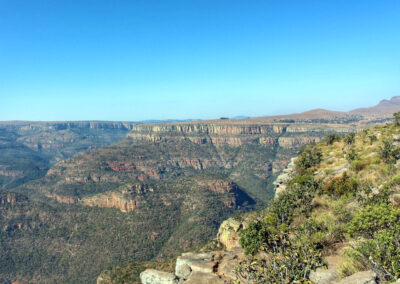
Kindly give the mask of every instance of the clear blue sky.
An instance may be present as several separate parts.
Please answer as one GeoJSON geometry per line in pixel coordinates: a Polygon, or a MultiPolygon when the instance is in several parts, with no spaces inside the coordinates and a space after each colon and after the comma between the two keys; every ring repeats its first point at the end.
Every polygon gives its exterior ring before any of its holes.
{"type": "Polygon", "coordinates": [[[277,0],[273,1],[233,0],[143,0],[78,0],[0,0],[0,120],[133,120],[179,118],[212,118],[241,115],[257,116],[298,112],[320,107],[335,110],[344,110],[376,104],[379,100],[400,94],[400,0],[394,0],[323,0],[277,0]]]}

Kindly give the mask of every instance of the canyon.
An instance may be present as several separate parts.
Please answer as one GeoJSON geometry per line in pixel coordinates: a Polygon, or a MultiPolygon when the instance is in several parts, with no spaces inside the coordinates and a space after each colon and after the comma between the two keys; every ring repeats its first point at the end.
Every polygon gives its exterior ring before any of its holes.
{"type": "Polygon", "coordinates": [[[343,135],[368,128],[373,125],[391,120],[393,104],[400,110],[396,98],[392,101],[382,103],[384,109],[389,104],[390,111],[368,111],[343,113],[318,110],[295,115],[240,119],[159,123],[154,124],[118,122],[0,123],[0,136],[4,159],[0,161],[0,193],[19,196],[18,201],[0,203],[2,247],[0,253],[0,264],[6,264],[0,271],[0,280],[36,283],[60,283],[93,282],[104,268],[130,261],[162,260],[202,245],[213,237],[223,221],[237,214],[264,208],[275,195],[273,182],[303,145],[320,141],[325,136],[332,133],[343,135]],[[16,164],[16,157],[22,157],[16,164]]]}

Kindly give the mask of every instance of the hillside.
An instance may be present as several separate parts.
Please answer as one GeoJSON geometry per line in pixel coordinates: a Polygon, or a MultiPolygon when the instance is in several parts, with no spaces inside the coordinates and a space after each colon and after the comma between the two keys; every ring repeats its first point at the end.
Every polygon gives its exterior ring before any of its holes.
{"type": "Polygon", "coordinates": [[[44,176],[49,168],[57,162],[63,159],[71,157],[78,153],[86,150],[111,144],[123,138],[129,130],[133,128],[133,123],[123,122],[78,121],[72,122],[35,122],[11,121],[9,122],[0,122],[0,189],[10,189],[27,182],[44,176]]]}
{"type": "MultiPolygon", "coordinates": [[[[279,178],[276,183],[276,196],[267,209],[258,212],[241,216],[224,222],[218,235],[218,241],[226,246],[226,250],[204,253],[184,254],[178,258],[174,274],[148,269],[140,275],[143,283],[187,283],[224,283],[224,281],[235,281],[241,283],[341,283],[392,283],[400,279],[400,167],[400,123],[392,123],[342,137],[335,135],[329,135],[320,142],[304,147],[290,166],[279,178]]],[[[103,275],[117,280],[119,275],[111,271],[103,275]]],[[[104,281],[98,283],[117,283],[104,281]]]]}

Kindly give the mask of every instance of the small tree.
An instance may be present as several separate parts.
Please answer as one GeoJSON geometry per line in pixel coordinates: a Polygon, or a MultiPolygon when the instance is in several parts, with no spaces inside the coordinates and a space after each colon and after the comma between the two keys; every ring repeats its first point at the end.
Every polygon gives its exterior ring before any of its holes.
{"type": "Polygon", "coordinates": [[[394,118],[395,125],[399,126],[400,124],[400,112],[397,112],[393,114],[393,118],[394,118]]]}
{"type": "Polygon", "coordinates": [[[394,163],[399,159],[400,159],[400,148],[394,146],[392,141],[390,140],[383,140],[383,147],[380,147],[379,151],[380,155],[384,162],[389,163],[387,164],[394,163]]]}
{"type": "Polygon", "coordinates": [[[349,145],[353,144],[355,141],[355,133],[351,133],[347,135],[344,139],[345,143],[349,145]]]}
{"type": "Polygon", "coordinates": [[[335,134],[330,134],[326,136],[325,139],[324,139],[327,145],[332,145],[334,142],[339,141],[340,141],[341,137],[339,135],[335,134]]]}

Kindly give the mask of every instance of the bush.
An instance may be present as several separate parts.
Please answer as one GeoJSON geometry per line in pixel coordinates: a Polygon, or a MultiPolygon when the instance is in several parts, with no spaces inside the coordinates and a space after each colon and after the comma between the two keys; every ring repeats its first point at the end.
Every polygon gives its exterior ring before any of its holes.
{"type": "Polygon", "coordinates": [[[356,160],[351,163],[350,168],[355,171],[358,172],[364,169],[366,165],[367,164],[363,161],[359,160],[356,160]]]}
{"type": "Polygon", "coordinates": [[[354,143],[355,141],[355,133],[352,133],[348,134],[346,137],[345,135],[344,142],[348,145],[350,145],[354,143]]]}
{"type": "Polygon", "coordinates": [[[391,204],[380,203],[375,205],[368,205],[363,209],[357,212],[354,217],[348,225],[348,231],[351,236],[356,236],[373,237],[374,233],[381,230],[386,230],[393,229],[397,227],[400,233],[400,208],[396,208],[391,204]]]}
{"type": "Polygon", "coordinates": [[[298,158],[296,162],[298,172],[303,172],[311,168],[316,166],[321,162],[322,158],[322,154],[321,152],[315,144],[311,144],[302,148],[299,152],[298,158]]]}
{"type": "Polygon", "coordinates": [[[399,126],[400,124],[400,112],[397,112],[393,114],[394,122],[396,126],[399,126]]]}
{"type": "Polygon", "coordinates": [[[288,229],[288,226],[294,216],[301,214],[306,215],[310,213],[312,209],[311,203],[317,190],[320,186],[311,175],[304,174],[306,175],[299,175],[293,178],[289,185],[289,189],[281,194],[278,198],[273,200],[269,207],[266,215],[263,220],[258,220],[252,223],[245,229],[240,232],[240,244],[245,250],[247,254],[254,254],[262,247],[266,250],[271,250],[274,246],[279,245],[288,229]]]}
{"type": "Polygon", "coordinates": [[[400,277],[400,232],[391,230],[382,230],[375,233],[373,238],[367,240],[363,243],[357,247],[357,251],[364,257],[364,260],[368,262],[370,267],[378,273],[382,278],[386,280],[393,281],[400,277]]]}
{"type": "Polygon", "coordinates": [[[339,135],[335,134],[331,134],[327,135],[324,139],[324,141],[325,141],[327,145],[332,145],[334,142],[342,140],[341,139],[341,137],[339,135]]]}
{"type": "Polygon", "coordinates": [[[382,204],[368,205],[357,213],[348,225],[348,231],[351,236],[359,236],[363,237],[362,243],[355,247],[358,254],[358,260],[368,264],[368,266],[380,275],[380,277],[386,280],[394,280],[400,277],[400,208],[395,208],[392,204],[380,203],[382,204]]]}
{"type": "Polygon", "coordinates": [[[306,215],[310,213],[312,209],[311,203],[317,191],[320,187],[319,182],[315,181],[313,177],[307,173],[303,175],[299,175],[293,178],[289,184],[289,189],[281,194],[278,198],[273,200],[269,207],[269,211],[275,213],[278,217],[280,223],[290,222],[294,215],[298,215],[301,214],[306,215]]]}
{"type": "Polygon", "coordinates": [[[268,279],[269,283],[304,283],[309,280],[309,275],[312,270],[325,265],[322,256],[321,247],[313,242],[307,237],[310,233],[306,229],[294,232],[293,238],[289,238],[288,234],[284,233],[277,235],[277,240],[269,250],[273,253],[266,259],[259,260],[251,259],[240,263],[235,270],[236,274],[241,282],[246,283],[263,283],[268,279]]]}
{"type": "Polygon", "coordinates": [[[374,135],[368,135],[369,140],[370,144],[371,145],[379,139],[374,135]]]}
{"type": "Polygon", "coordinates": [[[358,155],[354,148],[353,148],[346,154],[346,158],[348,161],[350,163],[355,160],[358,159],[358,155]]]}
{"type": "Polygon", "coordinates": [[[273,240],[275,234],[271,232],[271,229],[275,231],[273,227],[271,228],[264,222],[258,220],[254,222],[250,223],[248,227],[240,232],[240,244],[247,254],[254,255],[261,247],[261,246],[269,243],[272,238],[273,240]]]}
{"type": "Polygon", "coordinates": [[[346,194],[350,194],[354,195],[357,191],[358,185],[357,181],[353,178],[351,177],[345,172],[341,177],[337,177],[332,179],[323,189],[324,192],[330,195],[334,196],[339,197],[346,194]]]}
{"type": "Polygon", "coordinates": [[[394,164],[400,157],[400,148],[394,146],[392,141],[388,140],[383,140],[383,147],[380,147],[379,152],[379,153],[381,157],[384,162],[390,164],[394,164]]]}

